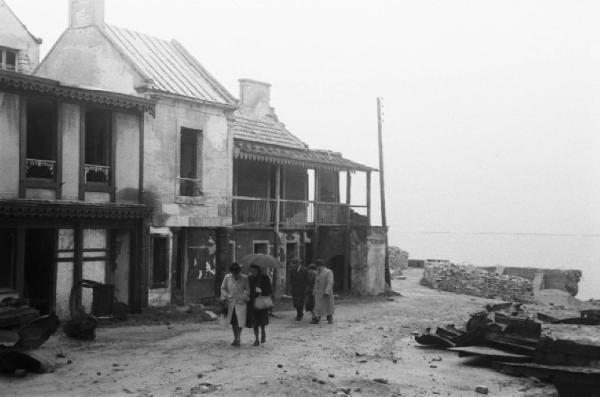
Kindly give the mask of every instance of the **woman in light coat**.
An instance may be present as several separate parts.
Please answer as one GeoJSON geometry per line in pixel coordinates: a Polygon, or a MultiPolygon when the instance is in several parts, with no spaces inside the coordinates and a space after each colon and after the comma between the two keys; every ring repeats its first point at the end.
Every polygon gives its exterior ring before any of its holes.
{"type": "Polygon", "coordinates": [[[248,277],[241,273],[241,266],[237,263],[233,263],[230,267],[230,274],[226,275],[222,283],[221,290],[221,298],[226,300],[228,304],[227,322],[231,324],[234,336],[233,346],[240,346],[240,342],[242,327],[246,324],[247,306],[250,295],[250,289],[248,277]]]}
{"type": "Polygon", "coordinates": [[[317,267],[317,272],[313,292],[315,300],[314,317],[311,323],[318,324],[322,316],[326,316],[329,324],[333,323],[333,315],[335,310],[333,293],[334,277],[333,273],[330,269],[326,268],[324,262],[319,259],[314,261],[317,267]]]}

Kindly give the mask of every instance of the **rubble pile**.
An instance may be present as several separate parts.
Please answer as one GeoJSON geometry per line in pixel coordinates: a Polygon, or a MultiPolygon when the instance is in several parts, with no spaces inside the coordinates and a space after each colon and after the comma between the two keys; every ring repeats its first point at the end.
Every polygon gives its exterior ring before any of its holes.
{"type": "Polygon", "coordinates": [[[595,396],[596,391],[600,389],[600,310],[582,310],[579,317],[560,319],[537,312],[537,320],[530,316],[531,310],[523,310],[522,303],[506,303],[486,305],[486,310],[472,314],[464,327],[458,328],[453,324],[438,326],[434,333],[429,327],[425,333],[415,333],[415,339],[419,344],[457,351],[461,357],[474,356],[503,372],[519,376],[531,376],[553,384],[562,396],[595,396]]]}
{"type": "Polygon", "coordinates": [[[533,285],[531,281],[523,278],[492,273],[474,266],[466,266],[449,263],[429,263],[425,265],[421,284],[435,289],[487,298],[494,298],[508,301],[525,302],[530,302],[534,301],[533,285]]]}

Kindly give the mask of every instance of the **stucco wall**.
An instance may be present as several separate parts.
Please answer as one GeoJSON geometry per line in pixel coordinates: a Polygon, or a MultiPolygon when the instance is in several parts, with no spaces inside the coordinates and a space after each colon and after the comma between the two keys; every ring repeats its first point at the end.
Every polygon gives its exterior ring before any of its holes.
{"type": "Polygon", "coordinates": [[[79,85],[85,87],[95,88],[139,96],[135,88],[144,82],[142,78],[124,59],[97,27],[93,26],[85,28],[67,29],[54,47],[42,62],[35,74],[39,76],[59,80],[62,84],[79,85]]]}
{"type": "Polygon", "coordinates": [[[14,198],[18,197],[19,177],[19,97],[16,95],[0,92],[0,158],[2,162],[0,169],[0,198],[14,198]]]}
{"type": "Polygon", "coordinates": [[[351,231],[351,262],[352,274],[352,291],[360,294],[371,295],[376,295],[385,291],[385,235],[381,228],[354,227],[351,231]]]}
{"type": "Polygon", "coordinates": [[[28,73],[32,72],[39,62],[39,45],[21,24],[6,6],[2,0],[0,0],[0,46],[9,48],[19,50],[19,58],[29,59],[28,65],[26,70],[20,70],[21,72],[28,73]]]}
{"type": "Polygon", "coordinates": [[[116,171],[116,202],[123,202],[136,203],[139,199],[139,131],[139,119],[136,115],[116,113],[116,171]]]}
{"type": "Polygon", "coordinates": [[[147,202],[155,207],[154,226],[183,227],[215,227],[231,225],[231,171],[233,154],[225,113],[221,110],[183,101],[163,99],[157,104],[156,117],[146,116],[145,143],[144,189],[147,202]],[[179,175],[180,128],[188,128],[201,131],[201,152],[199,156],[199,170],[202,180],[202,195],[197,197],[178,197],[179,188],[176,179],[179,175]]]}
{"type": "Polygon", "coordinates": [[[61,107],[62,127],[62,141],[63,145],[62,154],[62,195],[64,200],[78,200],[79,194],[79,161],[80,131],[80,107],[77,105],[64,103],[61,107]]]}

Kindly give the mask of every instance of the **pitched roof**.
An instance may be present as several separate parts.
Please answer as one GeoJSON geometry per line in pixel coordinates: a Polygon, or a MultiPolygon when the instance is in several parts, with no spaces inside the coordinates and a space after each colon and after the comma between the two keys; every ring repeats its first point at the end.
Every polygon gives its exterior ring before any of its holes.
{"type": "Polygon", "coordinates": [[[244,113],[238,110],[234,114],[232,126],[232,130],[234,134],[234,138],[274,145],[303,149],[308,147],[306,144],[287,130],[284,125],[273,117],[259,117],[244,113]]]}
{"type": "Polygon", "coordinates": [[[5,1],[1,0],[0,1],[0,6],[4,6],[14,17],[21,25],[24,29],[29,35],[37,44],[41,44],[42,43],[42,39],[37,37],[31,33],[31,32],[27,27],[14,12],[8,5],[5,1]]]}
{"type": "Polygon", "coordinates": [[[240,159],[268,162],[278,164],[300,166],[300,167],[324,169],[338,171],[375,171],[372,168],[346,159],[339,153],[321,150],[313,150],[306,148],[294,148],[240,140],[235,141],[234,157],[240,159]]]}
{"type": "Polygon", "coordinates": [[[117,48],[149,82],[149,89],[154,91],[167,93],[222,105],[235,106],[236,100],[194,57],[189,54],[181,44],[174,40],[168,41],[140,33],[106,24],[103,31],[106,35],[117,48]]]}

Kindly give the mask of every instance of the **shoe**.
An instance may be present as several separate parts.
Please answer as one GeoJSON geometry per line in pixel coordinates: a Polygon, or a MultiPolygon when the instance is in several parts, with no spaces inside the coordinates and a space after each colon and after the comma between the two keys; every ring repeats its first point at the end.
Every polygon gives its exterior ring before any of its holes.
{"type": "Polygon", "coordinates": [[[302,320],[302,316],[296,316],[296,321],[301,321],[302,320]]]}
{"type": "Polygon", "coordinates": [[[239,347],[241,343],[240,342],[239,340],[234,340],[234,342],[230,345],[237,347],[239,347]]]}
{"type": "Polygon", "coordinates": [[[261,343],[264,343],[262,344],[266,343],[266,335],[262,335],[261,339],[261,343]]]}
{"type": "Polygon", "coordinates": [[[254,341],[253,346],[259,346],[260,344],[261,343],[257,340],[255,340],[255,343],[254,341]]]}

